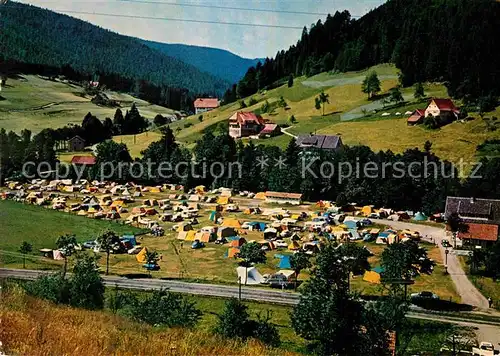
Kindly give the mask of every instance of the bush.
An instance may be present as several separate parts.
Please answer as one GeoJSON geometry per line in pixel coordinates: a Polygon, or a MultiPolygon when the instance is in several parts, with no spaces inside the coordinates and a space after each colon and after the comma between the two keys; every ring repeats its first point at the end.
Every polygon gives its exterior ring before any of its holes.
{"type": "Polygon", "coordinates": [[[24,285],[24,287],[28,294],[43,299],[47,300],[56,304],[69,304],[70,296],[70,288],[69,281],[63,278],[62,274],[58,273],[58,274],[42,276],[35,280],[24,285]]]}
{"type": "Polygon", "coordinates": [[[246,306],[238,300],[233,298],[226,303],[222,314],[218,316],[218,321],[215,331],[219,334],[227,338],[232,338],[236,337],[244,340],[251,337],[255,338],[268,345],[277,346],[280,344],[279,332],[275,326],[269,322],[270,318],[269,313],[266,318],[262,318],[261,315],[257,315],[257,320],[251,320],[248,311],[248,307],[246,306]]]}
{"type": "Polygon", "coordinates": [[[202,314],[195,306],[195,303],[189,301],[180,295],[171,293],[165,290],[161,290],[152,292],[146,299],[133,301],[133,305],[130,309],[130,317],[136,320],[144,322],[151,325],[158,325],[170,327],[194,327],[199,320],[202,314]]]}
{"type": "Polygon", "coordinates": [[[240,109],[246,108],[247,107],[246,103],[242,100],[238,103],[240,104],[240,109]]]}
{"type": "Polygon", "coordinates": [[[104,305],[104,296],[105,288],[101,277],[99,274],[95,256],[83,255],[77,259],[70,282],[70,304],[73,306],[88,309],[102,309],[104,305]]]}
{"type": "Polygon", "coordinates": [[[252,106],[258,103],[258,101],[253,97],[252,96],[249,100],[249,104],[247,105],[252,106]]]}
{"type": "Polygon", "coordinates": [[[68,304],[75,307],[79,307],[89,309],[101,309],[104,305],[104,286],[101,278],[98,272],[98,268],[94,256],[83,255],[77,259],[71,279],[65,279],[62,274],[57,274],[39,277],[38,279],[25,285],[25,289],[29,294],[40,298],[45,299],[57,304],[68,304]]]}
{"type": "Polygon", "coordinates": [[[189,122],[187,124],[186,122],[183,126],[185,127],[183,128],[188,128],[194,125],[192,124],[194,123],[189,122]]]}
{"type": "Polygon", "coordinates": [[[201,115],[198,117],[198,121],[201,122],[203,121],[203,115],[201,115]]]}

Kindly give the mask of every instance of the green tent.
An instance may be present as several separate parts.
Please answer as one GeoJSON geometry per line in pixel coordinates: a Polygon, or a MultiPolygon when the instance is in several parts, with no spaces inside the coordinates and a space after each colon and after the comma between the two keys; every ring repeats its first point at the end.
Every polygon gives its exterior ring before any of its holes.
{"type": "Polygon", "coordinates": [[[424,221],[428,220],[428,219],[426,215],[420,212],[417,212],[414,217],[414,220],[417,221],[424,221]]]}

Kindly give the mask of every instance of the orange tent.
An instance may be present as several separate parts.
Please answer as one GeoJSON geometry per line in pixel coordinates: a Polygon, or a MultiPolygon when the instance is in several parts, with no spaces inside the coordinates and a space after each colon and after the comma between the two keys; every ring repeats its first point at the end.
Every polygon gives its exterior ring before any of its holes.
{"type": "Polygon", "coordinates": [[[229,248],[227,252],[227,257],[230,258],[235,258],[236,256],[240,251],[238,248],[236,248],[232,247],[234,248],[229,248]]]}

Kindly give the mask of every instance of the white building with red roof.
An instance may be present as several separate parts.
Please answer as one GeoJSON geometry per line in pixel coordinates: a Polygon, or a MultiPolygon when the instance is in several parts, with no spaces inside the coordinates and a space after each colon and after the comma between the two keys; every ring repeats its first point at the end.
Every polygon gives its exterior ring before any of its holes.
{"type": "Polygon", "coordinates": [[[432,116],[436,117],[439,116],[444,116],[451,115],[457,118],[460,112],[451,99],[432,99],[430,103],[425,111],[425,117],[432,116]]]}
{"type": "Polygon", "coordinates": [[[229,135],[234,138],[248,137],[258,135],[262,131],[265,126],[266,122],[261,116],[256,114],[252,112],[236,112],[229,120],[229,135]]]}
{"type": "Polygon", "coordinates": [[[216,98],[198,98],[194,101],[195,113],[198,114],[203,113],[217,108],[221,105],[220,104],[219,100],[216,98]]]}
{"type": "Polygon", "coordinates": [[[408,125],[414,125],[421,124],[424,118],[431,116],[436,117],[441,117],[447,122],[458,119],[460,111],[455,105],[451,99],[433,98],[426,109],[416,109],[412,114],[407,120],[408,125]]]}

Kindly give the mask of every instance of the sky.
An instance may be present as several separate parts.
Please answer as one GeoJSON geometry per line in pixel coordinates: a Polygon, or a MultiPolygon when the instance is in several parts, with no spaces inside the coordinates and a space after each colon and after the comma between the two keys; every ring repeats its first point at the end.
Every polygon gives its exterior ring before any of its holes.
{"type": "Polygon", "coordinates": [[[326,15],[320,15],[348,9],[352,16],[360,16],[385,2],[384,0],[210,0],[41,0],[16,0],[38,6],[62,13],[74,11],[90,13],[88,14],[67,13],[70,15],[122,34],[159,42],[187,44],[225,49],[246,58],[256,58],[273,57],[278,50],[285,49],[298,41],[304,25],[308,27],[319,19],[325,20],[326,15]],[[174,21],[172,19],[226,22],[274,26],[297,27],[295,28],[280,28],[174,21]],[[223,7],[270,10],[279,12],[250,11],[246,10],[213,8],[214,6],[223,7]],[[161,18],[165,20],[142,19],[135,16],[161,18]],[[130,17],[104,16],[95,14],[125,15],[130,17]],[[282,11],[305,12],[310,14],[287,13],[282,11]],[[200,5],[212,7],[196,7],[200,5]]]}

